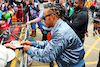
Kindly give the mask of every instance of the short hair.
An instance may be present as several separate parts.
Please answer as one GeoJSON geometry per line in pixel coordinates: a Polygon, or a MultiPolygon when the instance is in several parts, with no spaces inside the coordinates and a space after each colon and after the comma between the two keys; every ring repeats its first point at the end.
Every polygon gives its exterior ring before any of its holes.
{"type": "Polygon", "coordinates": [[[85,0],[77,0],[84,3],[85,3],[85,0]]]}

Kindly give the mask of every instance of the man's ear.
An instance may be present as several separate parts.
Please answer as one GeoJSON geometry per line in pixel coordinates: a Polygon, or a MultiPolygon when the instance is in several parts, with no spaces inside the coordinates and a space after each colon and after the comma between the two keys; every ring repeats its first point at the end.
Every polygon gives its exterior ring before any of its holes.
{"type": "Polygon", "coordinates": [[[81,8],[85,5],[83,3],[80,3],[80,8],[81,8]]]}

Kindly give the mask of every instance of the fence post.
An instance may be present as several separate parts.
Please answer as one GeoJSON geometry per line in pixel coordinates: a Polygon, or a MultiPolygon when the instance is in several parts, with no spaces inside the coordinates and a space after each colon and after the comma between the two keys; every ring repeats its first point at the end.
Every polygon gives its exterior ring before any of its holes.
{"type": "MultiPolygon", "coordinates": [[[[25,32],[25,36],[24,40],[29,40],[29,25],[27,25],[27,28],[25,32]]],[[[20,67],[23,67],[24,53],[24,49],[22,52],[22,55],[20,63],[20,67]]],[[[26,53],[25,63],[25,67],[28,67],[28,55],[26,53]]],[[[29,21],[29,17],[27,12],[27,21],[29,21]]]]}

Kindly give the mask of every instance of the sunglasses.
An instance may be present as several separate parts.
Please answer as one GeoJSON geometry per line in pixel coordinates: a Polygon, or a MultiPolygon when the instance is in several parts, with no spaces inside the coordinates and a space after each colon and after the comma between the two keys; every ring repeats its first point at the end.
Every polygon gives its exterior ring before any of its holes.
{"type": "Polygon", "coordinates": [[[50,13],[49,15],[43,16],[43,20],[45,20],[46,17],[51,15],[50,13]]]}

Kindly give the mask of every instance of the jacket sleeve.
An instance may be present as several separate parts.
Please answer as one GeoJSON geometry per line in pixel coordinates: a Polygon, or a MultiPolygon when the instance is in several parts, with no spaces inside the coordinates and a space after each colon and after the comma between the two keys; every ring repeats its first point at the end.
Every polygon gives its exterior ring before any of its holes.
{"type": "Polygon", "coordinates": [[[47,44],[48,44],[48,40],[44,41],[36,41],[36,45],[37,43],[36,47],[39,48],[44,49],[47,44]]]}
{"type": "Polygon", "coordinates": [[[74,29],[76,29],[80,27],[84,24],[86,23],[87,19],[86,15],[82,13],[81,14],[76,17],[78,18],[76,18],[71,22],[73,23],[67,22],[69,26],[70,26],[74,29]]]}
{"type": "Polygon", "coordinates": [[[88,17],[86,24],[85,32],[88,32],[88,28],[89,16],[87,14],[87,19],[88,17]]]}
{"type": "MultiPolygon", "coordinates": [[[[63,35],[56,34],[56,35],[52,40],[48,42],[44,49],[40,49],[38,48],[32,47],[29,55],[33,58],[32,59],[42,62],[47,63],[48,62],[52,62],[50,61],[56,60],[57,57],[60,53],[61,55],[61,52],[65,49],[64,44],[63,35]],[[58,37],[59,36],[61,37],[58,37]]],[[[38,44],[44,44],[42,42],[38,44]]]]}

